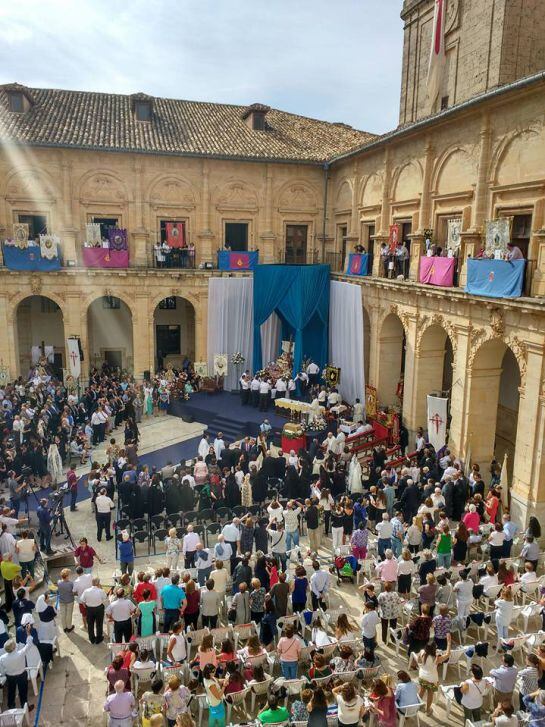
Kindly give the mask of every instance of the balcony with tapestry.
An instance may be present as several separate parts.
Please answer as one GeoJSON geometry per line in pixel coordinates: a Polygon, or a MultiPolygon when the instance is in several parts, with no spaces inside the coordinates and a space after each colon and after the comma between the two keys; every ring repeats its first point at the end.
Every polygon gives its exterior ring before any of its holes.
{"type": "Polygon", "coordinates": [[[13,225],[13,237],[4,241],[2,245],[3,260],[5,267],[12,271],[45,272],[59,271],[62,267],[60,239],[55,235],[47,233],[38,235],[35,239],[29,239],[29,226],[25,223],[13,225]]]}
{"type": "Polygon", "coordinates": [[[100,223],[87,223],[86,228],[86,241],[82,249],[82,261],[84,268],[121,269],[129,267],[129,255],[126,229],[112,227],[107,230],[107,237],[102,235],[100,223]]]}
{"type": "Polygon", "coordinates": [[[153,257],[154,267],[161,269],[195,269],[195,256],[196,252],[194,243],[190,242],[186,233],[186,223],[182,221],[173,221],[161,220],[160,225],[160,237],[153,247],[153,257]]]}

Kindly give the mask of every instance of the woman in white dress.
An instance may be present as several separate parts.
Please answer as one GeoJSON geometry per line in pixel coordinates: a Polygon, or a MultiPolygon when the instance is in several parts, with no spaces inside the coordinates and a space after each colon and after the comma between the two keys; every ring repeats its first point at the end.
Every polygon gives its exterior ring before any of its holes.
{"type": "Polygon", "coordinates": [[[147,416],[153,416],[153,386],[144,386],[144,396],[143,413],[147,416]]]}
{"type": "Polygon", "coordinates": [[[361,465],[358,460],[356,454],[354,454],[350,463],[349,470],[349,490],[351,494],[359,494],[363,492],[362,483],[362,470],[361,465]]]}
{"type": "Polygon", "coordinates": [[[55,485],[63,479],[63,469],[62,460],[56,443],[51,443],[48,450],[47,461],[47,469],[51,479],[51,483],[55,485]]]}

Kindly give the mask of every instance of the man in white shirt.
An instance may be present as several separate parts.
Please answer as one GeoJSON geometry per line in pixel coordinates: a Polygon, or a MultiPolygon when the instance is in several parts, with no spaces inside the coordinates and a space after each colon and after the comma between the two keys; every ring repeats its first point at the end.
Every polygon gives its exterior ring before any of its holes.
{"type": "Polygon", "coordinates": [[[232,551],[230,559],[231,563],[231,571],[233,572],[236,560],[236,556],[240,549],[240,531],[239,527],[240,521],[238,518],[234,518],[232,523],[228,523],[223,527],[222,532],[226,545],[230,545],[232,551]]]}
{"type": "MultiPolygon", "coordinates": [[[[18,649],[15,639],[8,639],[4,645],[4,649],[5,653],[0,657],[0,675],[5,676],[7,683],[7,710],[16,708],[15,696],[17,690],[19,693],[20,705],[22,709],[27,704],[28,686],[28,675],[26,669],[26,654],[32,647],[34,643],[30,631],[31,626],[29,623],[26,627],[27,638],[25,645],[18,649]]],[[[32,711],[33,706],[29,706],[29,711],[32,711]]]]}
{"type": "Polygon", "coordinates": [[[381,559],[384,559],[386,550],[392,547],[391,541],[393,532],[393,526],[389,520],[389,516],[387,513],[383,513],[381,522],[377,523],[376,530],[378,537],[377,544],[378,554],[381,559]]]}
{"type": "Polygon", "coordinates": [[[289,551],[294,547],[299,546],[299,516],[302,510],[295,501],[292,500],[287,503],[286,508],[283,512],[286,537],[286,550],[289,551]]]}
{"type": "Polygon", "coordinates": [[[218,536],[217,541],[214,547],[214,555],[216,562],[221,560],[224,564],[224,568],[230,573],[230,562],[233,555],[233,550],[230,544],[225,542],[225,537],[221,532],[218,536]]]}
{"type": "Polygon", "coordinates": [[[196,547],[195,558],[195,565],[197,569],[197,577],[199,585],[203,587],[210,576],[213,566],[213,557],[210,549],[204,547],[202,543],[199,542],[196,547]]]}
{"type": "Polygon", "coordinates": [[[325,596],[329,589],[330,580],[328,571],[322,570],[318,561],[314,560],[312,564],[314,571],[310,580],[312,607],[314,611],[319,608],[326,609],[325,596]]]}
{"type": "Polygon", "coordinates": [[[381,620],[376,610],[373,602],[369,601],[365,605],[365,611],[361,621],[362,637],[364,645],[373,655],[376,647],[376,629],[381,620]]]}
{"type": "Polygon", "coordinates": [[[224,441],[222,432],[218,432],[213,444],[215,455],[216,453],[216,458],[219,463],[220,459],[221,461],[222,453],[226,446],[224,441]]]}
{"type": "Polygon", "coordinates": [[[330,453],[334,455],[338,454],[337,441],[335,437],[332,432],[328,432],[326,439],[323,445],[322,445],[325,450],[326,455],[330,453]]]}
{"type": "Polygon", "coordinates": [[[83,623],[82,629],[87,630],[87,613],[86,608],[81,599],[84,591],[92,585],[92,573],[85,573],[83,567],[79,566],[76,569],[76,573],[78,577],[74,580],[73,590],[78,600],[79,608],[83,623]]]}
{"type": "Polygon", "coordinates": [[[87,613],[87,623],[89,640],[91,644],[100,644],[103,640],[103,626],[105,607],[107,603],[107,597],[105,592],[102,588],[98,577],[92,578],[92,585],[83,592],[81,598],[81,602],[85,605],[87,613]]]}
{"type": "Polygon", "coordinates": [[[426,442],[424,436],[424,434],[422,429],[420,426],[417,431],[415,446],[416,451],[419,452],[425,447],[426,442]]]}
{"type": "Polygon", "coordinates": [[[120,587],[115,590],[116,599],[109,604],[106,609],[106,615],[109,621],[114,623],[114,640],[116,643],[129,642],[132,636],[132,615],[136,612],[136,608],[132,602],[125,595],[124,589],[120,587]]]}
{"type": "Polygon", "coordinates": [[[363,421],[365,412],[364,407],[359,398],[356,398],[355,403],[353,407],[353,421],[358,422],[363,421]]]}
{"type": "Polygon", "coordinates": [[[251,400],[252,406],[257,408],[259,404],[260,382],[261,384],[260,380],[255,374],[250,384],[251,400]]]}
{"type": "Polygon", "coordinates": [[[276,382],[275,389],[276,387],[276,397],[279,398],[285,398],[287,389],[287,384],[285,380],[281,376],[276,382]]]}
{"type": "Polygon", "coordinates": [[[328,408],[331,408],[342,402],[341,397],[339,393],[336,389],[332,389],[329,393],[327,397],[328,408]]]}
{"type": "Polygon", "coordinates": [[[207,433],[203,433],[203,434],[198,446],[198,456],[201,456],[204,462],[205,457],[208,455],[210,446],[207,433]]]}
{"type": "Polygon", "coordinates": [[[250,389],[250,383],[249,372],[245,372],[247,373],[243,373],[239,380],[241,391],[241,404],[244,406],[249,403],[250,389]]]}
{"type": "Polygon", "coordinates": [[[105,532],[107,541],[112,539],[110,528],[111,526],[111,512],[115,506],[111,498],[107,496],[105,488],[102,488],[95,501],[97,530],[97,538],[98,542],[101,542],[103,530],[105,532]]]}
{"type": "Polygon", "coordinates": [[[308,379],[311,385],[316,385],[319,380],[319,376],[320,368],[316,363],[312,362],[306,367],[306,374],[308,375],[308,379]]]}
{"type": "Polygon", "coordinates": [[[187,534],[183,537],[182,546],[182,550],[185,560],[184,568],[192,568],[194,563],[194,559],[197,546],[200,542],[200,537],[197,533],[193,532],[193,525],[189,524],[187,528],[187,534]]]}
{"type": "Polygon", "coordinates": [[[269,404],[269,396],[271,388],[271,383],[267,380],[263,379],[260,383],[259,392],[259,411],[267,411],[269,404]]]}

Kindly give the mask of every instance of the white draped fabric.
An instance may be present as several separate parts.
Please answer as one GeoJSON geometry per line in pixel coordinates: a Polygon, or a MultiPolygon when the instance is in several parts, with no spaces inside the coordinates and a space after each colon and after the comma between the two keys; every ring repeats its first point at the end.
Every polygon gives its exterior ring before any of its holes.
{"type": "Polygon", "coordinates": [[[237,278],[212,277],[209,281],[208,300],[208,321],[207,344],[209,372],[212,376],[213,368],[214,354],[228,354],[228,372],[224,385],[226,390],[238,388],[238,378],[245,369],[252,371],[253,333],[253,279],[249,277],[237,278]],[[231,364],[231,357],[234,352],[239,352],[245,357],[245,363],[237,369],[231,364]]]}
{"type": "Polygon", "coordinates": [[[281,337],[281,320],[277,314],[273,312],[266,321],[260,327],[262,347],[262,358],[263,366],[277,359],[280,353],[281,337]]]}
{"type": "Polygon", "coordinates": [[[341,368],[341,380],[339,391],[344,400],[352,405],[357,397],[365,403],[364,358],[364,336],[362,294],[362,288],[358,285],[349,283],[332,281],[330,285],[329,347],[329,362],[333,365],[341,368]]]}

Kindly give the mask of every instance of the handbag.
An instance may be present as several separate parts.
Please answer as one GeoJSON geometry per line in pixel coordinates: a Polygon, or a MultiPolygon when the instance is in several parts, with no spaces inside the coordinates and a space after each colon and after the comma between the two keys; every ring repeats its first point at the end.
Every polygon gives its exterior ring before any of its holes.
{"type": "Polygon", "coordinates": [[[232,607],[228,609],[227,617],[229,622],[231,623],[235,623],[236,621],[236,607],[232,607]]]}

